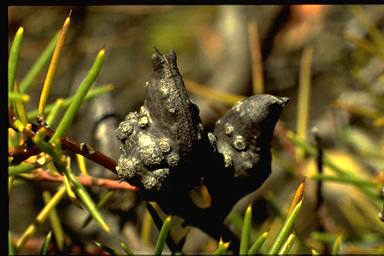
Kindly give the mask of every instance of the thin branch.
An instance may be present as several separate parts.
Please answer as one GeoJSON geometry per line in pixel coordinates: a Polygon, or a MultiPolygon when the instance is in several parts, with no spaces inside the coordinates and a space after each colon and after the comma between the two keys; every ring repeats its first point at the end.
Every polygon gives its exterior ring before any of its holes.
{"type": "Polygon", "coordinates": [[[19,164],[30,157],[38,154],[42,152],[41,151],[38,147],[34,146],[23,145],[14,147],[8,149],[8,155],[9,157],[13,157],[12,164],[19,164]]]}
{"type": "MultiPolygon", "coordinates": [[[[117,180],[106,179],[100,178],[96,178],[92,176],[77,176],[77,178],[82,185],[87,186],[97,186],[114,189],[115,190],[119,189],[124,190],[138,191],[137,187],[133,186],[126,182],[121,182],[117,180]]],[[[62,183],[64,182],[64,176],[52,174],[41,169],[36,169],[33,173],[21,176],[24,178],[37,181],[59,182],[62,183]]]]}
{"type": "MultiPolygon", "coordinates": [[[[326,224],[325,213],[325,209],[323,193],[323,183],[321,179],[317,181],[316,196],[316,203],[315,210],[317,217],[317,228],[320,232],[324,232],[326,231],[326,227],[325,222],[326,224]]],[[[313,135],[315,140],[317,151],[316,161],[317,169],[318,174],[323,174],[324,160],[324,152],[322,143],[322,139],[319,134],[318,130],[315,126],[312,130],[313,135]]],[[[326,243],[322,243],[323,249],[323,253],[327,254],[327,253],[331,252],[329,247],[326,243]]]]}
{"type": "MultiPolygon", "coordinates": [[[[78,154],[82,155],[90,160],[99,164],[117,174],[116,168],[117,164],[114,160],[84,143],[79,143],[68,137],[64,136],[61,140],[62,149],[71,151],[78,154]]],[[[12,152],[9,152],[9,156],[11,156],[14,158],[11,164],[18,164],[32,156],[40,153],[42,151],[32,144],[28,144],[21,146],[13,148],[12,152]]],[[[29,136],[33,136],[42,126],[35,124],[31,123],[32,127],[31,129],[33,133],[31,134],[26,134],[29,136]]],[[[9,120],[9,124],[12,124],[11,119],[12,121],[15,115],[13,111],[9,107],[8,112],[9,120]]],[[[46,127],[47,133],[47,138],[49,139],[54,135],[54,130],[46,127]]]]}
{"type": "MultiPolygon", "coordinates": [[[[323,172],[323,150],[321,137],[319,136],[317,128],[313,128],[312,131],[313,134],[315,139],[317,151],[316,161],[317,165],[317,170],[318,174],[322,174],[323,172]]],[[[316,195],[316,206],[315,208],[316,212],[323,206],[324,202],[323,194],[322,193],[322,189],[323,185],[322,180],[318,180],[317,184],[316,195]]]]}

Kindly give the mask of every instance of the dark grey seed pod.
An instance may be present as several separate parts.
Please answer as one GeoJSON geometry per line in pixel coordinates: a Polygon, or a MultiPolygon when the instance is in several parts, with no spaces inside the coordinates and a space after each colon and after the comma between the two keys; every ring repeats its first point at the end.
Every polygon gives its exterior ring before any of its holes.
{"type": "Polygon", "coordinates": [[[157,51],[152,56],[153,73],[150,81],[146,84],[147,90],[147,97],[143,106],[141,106],[139,113],[135,112],[129,113],[116,131],[116,134],[123,143],[121,153],[122,161],[119,161],[119,176],[125,179],[129,182],[133,182],[139,186],[147,192],[155,193],[161,190],[166,190],[166,186],[168,177],[175,174],[176,170],[180,170],[180,165],[183,164],[183,159],[188,159],[197,143],[202,138],[207,136],[201,123],[198,114],[198,107],[190,102],[183,81],[176,64],[176,54],[172,51],[166,56],[157,51]],[[137,159],[138,163],[133,166],[127,166],[125,159],[130,159],[133,158],[137,159]]]}
{"type": "Polygon", "coordinates": [[[185,88],[183,81],[176,64],[176,54],[172,51],[167,55],[163,55],[157,51],[152,56],[152,63],[154,72],[148,86],[147,97],[143,105],[147,108],[154,125],[159,131],[161,130],[173,143],[175,151],[182,156],[188,155],[192,150],[193,145],[198,138],[198,124],[201,122],[195,107],[190,101],[185,88]]]}
{"type": "Polygon", "coordinates": [[[217,144],[218,150],[224,157],[226,166],[230,166],[233,162],[236,176],[254,175],[258,172],[270,172],[270,143],[275,125],[285,104],[289,100],[286,98],[280,98],[270,95],[256,95],[238,103],[227,112],[216,124],[214,132],[217,139],[217,144]]]}

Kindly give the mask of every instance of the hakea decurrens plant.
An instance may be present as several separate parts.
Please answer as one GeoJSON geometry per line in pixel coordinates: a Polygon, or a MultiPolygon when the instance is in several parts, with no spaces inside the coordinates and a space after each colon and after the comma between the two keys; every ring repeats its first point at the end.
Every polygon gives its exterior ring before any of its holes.
{"type": "MultiPolygon", "coordinates": [[[[166,56],[156,50],[152,56],[153,73],[150,81],[146,83],[147,89],[147,97],[139,112],[130,112],[116,130],[116,134],[121,142],[121,153],[117,169],[120,178],[140,188],[140,193],[148,200],[155,200],[165,212],[178,215],[184,218],[186,223],[199,227],[216,238],[221,235],[225,238],[226,234],[222,227],[223,220],[236,202],[245,195],[257,189],[267,178],[271,171],[271,160],[270,145],[274,128],[284,106],[288,99],[269,95],[256,95],[236,104],[217,122],[213,133],[207,132],[201,122],[198,107],[189,100],[183,81],[177,66],[175,53],[171,50],[166,56]],[[198,207],[189,196],[191,189],[200,185],[206,186],[211,198],[211,206],[204,208],[198,207]]],[[[227,233],[227,238],[232,239],[231,235],[227,233]]]]}

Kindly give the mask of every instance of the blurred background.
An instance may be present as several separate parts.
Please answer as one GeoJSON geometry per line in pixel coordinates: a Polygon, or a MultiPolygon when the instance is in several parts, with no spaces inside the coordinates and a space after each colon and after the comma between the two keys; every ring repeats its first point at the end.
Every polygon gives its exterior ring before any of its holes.
{"type": "MultiPolygon", "coordinates": [[[[304,143],[315,145],[320,143],[325,155],[336,165],[378,185],[372,191],[378,195],[384,181],[384,5],[352,6],[313,5],[285,6],[131,6],[44,6],[28,7],[16,6],[8,8],[8,50],[18,27],[24,26],[24,37],[17,80],[21,80],[57,32],[72,8],[70,29],[48,102],[72,96],[101,48],[106,47],[106,60],[101,72],[92,88],[112,83],[114,90],[87,102],[83,105],[68,135],[78,141],[88,143],[117,161],[119,154],[119,146],[113,131],[125,115],[141,107],[146,96],[145,83],[152,73],[151,54],[155,47],[165,54],[173,48],[177,55],[179,68],[191,98],[199,107],[203,123],[211,132],[217,119],[239,99],[261,92],[290,98],[275,131],[272,147],[273,158],[271,175],[262,187],[239,202],[228,217],[225,224],[240,236],[243,215],[248,203],[253,202],[252,242],[260,233],[270,229],[270,234],[265,244],[266,249],[272,242],[274,235],[281,227],[297,185],[306,176],[304,208],[295,226],[297,238],[290,252],[297,253],[309,253],[311,247],[325,253],[339,235],[343,236],[342,253],[383,253],[384,224],[377,215],[382,211],[382,200],[371,201],[358,187],[350,184],[328,181],[323,181],[321,204],[316,189],[319,183],[310,177],[317,172],[315,160],[290,139],[289,131],[293,131],[304,143]]],[[[112,234],[105,234],[93,220],[85,229],[79,229],[89,213],[64,200],[57,207],[64,232],[68,253],[95,253],[92,239],[116,248],[122,239],[135,253],[151,253],[159,233],[146,209],[145,204],[133,191],[115,191],[102,210],[112,230],[112,234]]],[[[19,236],[35,218],[44,204],[41,194],[45,189],[53,191],[58,185],[21,180],[12,190],[9,200],[9,229],[19,236]]],[[[183,253],[206,253],[215,251],[218,243],[196,228],[181,228],[176,221],[172,230],[174,238],[186,237],[183,253]]],[[[36,110],[46,71],[37,77],[29,93],[31,99],[26,105],[27,111],[36,110]]],[[[49,226],[48,220],[26,245],[24,253],[38,253],[49,226]]],[[[117,179],[112,172],[87,161],[89,172],[94,176],[117,179]]],[[[90,188],[96,202],[109,191],[103,188],[90,188]]],[[[325,165],[323,174],[333,174],[332,170],[325,165]]]]}

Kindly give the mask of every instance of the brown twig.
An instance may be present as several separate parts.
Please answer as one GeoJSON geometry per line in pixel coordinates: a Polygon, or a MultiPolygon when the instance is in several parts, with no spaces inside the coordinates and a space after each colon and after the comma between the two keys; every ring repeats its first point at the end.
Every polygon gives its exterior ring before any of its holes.
{"type": "Polygon", "coordinates": [[[38,147],[34,146],[23,145],[19,146],[18,146],[11,148],[8,149],[8,155],[9,157],[13,157],[12,164],[18,164],[32,156],[39,154],[41,151],[38,147]]]}
{"type": "MultiPolygon", "coordinates": [[[[92,161],[97,163],[110,170],[116,174],[116,170],[117,162],[102,153],[83,143],[79,143],[68,137],[64,136],[61,140],[62,149],[71,151],[78,154],[82,155],[92,161]]],[[[13,158],[12,164],[18,164],[32,156],[40,153],[41,151],[35,145],[26,143],[27,144],[17,147],[13,148],[11,152],[9,152],[9,156],[12,156],[13,158]]],[[[35,124],[31,123],[32,127],[31,128],[32,133],[26,134],[30,137],[34,135],[42,126],[35,124]]],[[[12,124],[11,120],[13,120],[15,116],[12,109],[8,109],[9,123],[11,126],[12,124]]],[[[46,128],[47,132],[47,139],[51,138],[54,133],[54,129],[46,128]]]]}
{"type": "MultiPolygon", "coordinates": [[[[62,149],[67,150],[82,155],[90,160],[99,164],[117,174],[116,168],[117,162],[102,153],[94,149],[90,146],[84,143],[79,143],[68,137],[64,136],[61,140],[62,149]]],[[[13,157],[12,164],[18,164],[32,156],[38,154],[42,151],[30,141],[31,137],[43,126],[31,123],[31,128],[26,135],[30,137],[23,145],[15,147],[8,151],[8,155],[13,157]]],[[[123,189],[135,191],[139,191],[138,187],[131,185],[126,182],[121,183],[121,182],[112,180],[96,178],[89,176],[78,176],[80,183],[86,186],[101,186],[116,189],[123,189]]],[[[40,171],[35,174],[34,179],[37,180],[59,182],[63,182],[63,176],[54,176],[44,171],[40,171]]],[[[12,121],[15,117],[14,111],[10,107],[8,110],[9,126],[12,127],[12,121]]],[[[54,133],[54,130],[46,127],[47,135],[46,139],[49,140],[54,133]]]]}
{"type": "MultiPolygon", "coordinates": [[[[82,185],[87,186],[97,186],[114,189],[116,190],[118,189],[125,190],[138,191],[137,187],[133,186],[126,182],[121,182],[117,180],[105,179],[101,178],[97,178],[90,176],[77,176],[77,178],[82,185]]],[[[34,172],[29,175],[25,175],[22,177],[29,179],[37,181],[60,182],[64,182],[64,176],[52,174],[41,169],[36,169],[34,172]]]]}

